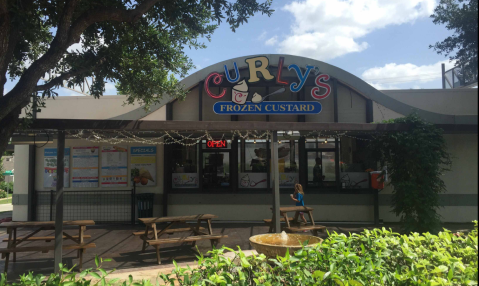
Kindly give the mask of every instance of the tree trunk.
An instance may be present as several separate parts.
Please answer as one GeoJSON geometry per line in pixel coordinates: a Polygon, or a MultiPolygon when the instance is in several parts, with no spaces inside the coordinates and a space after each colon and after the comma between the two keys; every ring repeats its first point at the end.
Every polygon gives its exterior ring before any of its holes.
{"type": "Polygon", "coordinates": [[[3,155],[7,148],[8,143],[15,130],[17,129],[19,125],[21,120],[19,116],[20,116],[20,113],[17,109],[16,112],[13,112],[8,115],[1,120],[0,123],[1,128],[0,129],[0,156],[3,155]]]}

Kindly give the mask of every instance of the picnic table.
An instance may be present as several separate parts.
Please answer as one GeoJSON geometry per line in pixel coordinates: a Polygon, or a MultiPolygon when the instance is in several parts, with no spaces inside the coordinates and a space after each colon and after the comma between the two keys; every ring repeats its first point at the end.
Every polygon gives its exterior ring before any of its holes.
{"type": "MultiPolygon", "coordinates": [[[[280,222],[285,222],[286,227],[281,228],[286,232],[297,232],[310,231],[316,236],[318,235],[318,231],[325,232],[326,226],[316,225],[314,221],[312,212],[314,209],[310,207],[302,206],[293,206],[291,207],[280,207],[280,216],[281,214],[280,222]],[[300,212],[307,213],[309,217],[309,223],[300,222],[299,219],[300,212]],[[288,217],[288,212],[293,212],[295,213],[294,217],[288,217]]],[[[272,219],[264,219],[264,222],[270,226],[269,230],[270,234],[273,230],[274,213],[272,219]]]]}
{"type": "Polygon", "coordinates": [[[210,240],[212,247],[216,245],[220,239],[228,237],[227,235],[214,235],[212,230],[211,219],[218,217],[216,215],[208,214],[200,214],[198,215],[166,217],[152,218],[139,218],[140,221],[145,224],[146,227],[144,232],[134,232],[133,234],[143,240],[142,252],[145,252],[147,246],[149,245],[155,247],[157,258],[157,263],[161,264],[159,249],[161,244],[174,243],[192,242],[193,246],[200,240],[210,240]],[[165,234],[181,233],[182,232],[193,232],[195,235],[189,236],[178,237],[172,238],[159,238],[165,234]],[[179,224],[186,224],[188,227],[178,228],[171,228],[174,226],[179,224]],[[161,229],[156,228],[158,223],[167,224],[161,229]],[[206,222],[207,226],[207,230],[203,227],[201,227],[201,222],[206,222]],[[192,223],[188,224],[187,222],[196,222],[196,224],[192,223]]]}
{"type": "MultiPolygon", "coordinates": [[[[41,251],[43,254],[55,249],[55,245],[30,246],[26,247],[18,247],[18,245],[25,242],[40,241],[50,242],[55,240],[55,236],[33,236],[43,230],[51,230],[55,229],[55,221],[45,221],[41,222],[37,221],[24,221],[22,222],[4,222],[0,224],[0,228],[7,228],[8,238],[2,240],[7,243],[7,248],[0,248],[0,252],[2,255],[2,259],[5,258],[5,263],[4,272],[7,273],[10,253],[13,253],[13,262],[16,262],[16,252],[32,252],[41,251]],[[34,228],[33,231],[22,237],[17,237],[17,228],[34,228]]],[[[95,224],[94,220],[78,220],[74,221],[64,221],[63,226],[78,226],[79,231],[77,235],[70,235],[63,231],[63,239],[72,240],[75,244],[63,245],[63,249],[74,250],[78,250],[77,256],[79,259],[79,268],[81,271],[83,259],[83,254],[86,249],[96,247],[95,243],[85,243],[84,240],[92,237],[89,235],[85,235],[86,226],[95,224]]]]}

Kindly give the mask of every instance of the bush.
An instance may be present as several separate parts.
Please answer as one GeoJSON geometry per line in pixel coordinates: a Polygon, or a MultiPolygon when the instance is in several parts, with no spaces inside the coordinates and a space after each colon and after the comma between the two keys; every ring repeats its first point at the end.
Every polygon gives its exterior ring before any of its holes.
{"type": "Polygon", "coordinates": [[[0,189],[0,199],[3,198],[7,198],[7,192],[3,190],[0,189]]]}
{"type": "MultiPolygon", "coordinates": [[[[302,285],[461,285],[478,285],[478,241],[476,220],[474,230],[468,234],[458,234],[445,230],[437,235],[413,233],[409,235],[401,235],[385,229],[366,230],[362,233],[348,235],[333,233],[319,246],[311,248],[304,248],[294,253],[268,261],[264,255],[246,257],[242,250],[236,251],[234,260],[223,255],[224,250],[234,251],[226,247],[210,251],[210,257],[199,256],[198,269],[182,268],[175,263],[175,268],[171,274],[160,274],[160,281],[167,284],[156,283],[162,285],[172,285],[176,282],[180,285],[302,285]]],[[[31,274],[22,277],[20,285],[95,285],[84,277],[89,274],[103,285],[119,284],[118,280],[105,280],[108,273],[100,269],[99,274],[87,269],[76,278],[65,269],[68,273],[63,280],[53,274],[45,281],[45,277],[31,274]]],[[[133,284],[135,286],[148,286],[152,285],[148,280],[133,284]]],[[[132,278],[120,284],[126,286],[132,285],[132,278]]],[[[6,285],[3,278],[0,286],[6,285]]]]}

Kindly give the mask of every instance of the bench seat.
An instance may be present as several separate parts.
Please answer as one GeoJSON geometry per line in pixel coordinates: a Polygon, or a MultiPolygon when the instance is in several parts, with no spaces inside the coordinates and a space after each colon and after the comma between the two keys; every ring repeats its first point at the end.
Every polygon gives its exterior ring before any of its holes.
{"type": "Polygon", "coordinates": [[[282,228],[287,232],[297,232],[308,231],[312,231],[314,232],[319,231],[323,232],[326,228],[326,226],[316,225],[312,225],[308,224],[310,225],[303,225],[287,227],[282,228]]]}
{"type": "MultiPolygon", "coordinates": [[[[55,238],[54,236],[45,236],[43,237],[30,237],[25,240],[26,241],[43,241],[49,242],[56,239],[55,238]]],[[[83,235],[83,238],[86,239],[90,239],[91,237],[91,235],[83,235]]],[[[23,237],[17,237],[16,240],[19,241],[23,239],[23,237]]],[[[3,239],[3,242],[8,242],[9,240],[10,239],[7,238],[3,239]]],[[[77,236],[72,236],[73,238],[78,239],[79,239],[79,236],[75,235],[77,236]]],[[[66,239],[67,238],[64,234],[62,239],[66,239]]]]}
{"type": "MultiPolygon", "coordinates": [[[[170,234],[177,233],[177,232],[181,232],[192,231],[191,228],[178,228],[174,229],[168,229],[162,233],[170,234]]],[[[133,235],[138,236],[144,235],[145,233],[145,231],[139,231],[137,232],[133,232],[133,235]]],[[[204,231],[205,229],[204,227],[200,227],[199,230],[200,231],[204,231]]],[[[154,234],[154,232],[149,230],[148,235],[154,234]]],[[[160,232],[162,230],[157,230],[157,232],[160,232]]]]}
{"type": "MultiPolygon", "coordinates": [[[[0,248],[0,253],[4,253],[25,252],[35,252],[40,251],[43,253],[45,253],[49,251],[53,251],[56,247],[54,245],[50,245],[48,246],[38,246],[20,247],[0,248]]],[[[63,249],[68,250],[75,250],[91,248],[95,248],[97,244],[93,243],[85,243],[83,244],[79,244],[65,245],[64,244],[63,249]]]]}
{"type": "Polygon", "coordinates": [[[228,235],[203,235],[199,236],[192,236],[186,237],[172,238],[153,240],[148,240],[147,243],[151,245],[157,245],[171,243],[191,242],[195,241],[206,240],[217,240],[228,237],[228,235]]]}
{"type": "MultiPolygon", "coordinates": [[[[272,219],[265,219],[263,220],[266,224],[270,224],[272,221],[272,219]]],[[[294,219],[294,217],[288,217],[288,221],[293,221],[294,219]]],[[[285,222],[285,218],[283,217],[281,217],[280,220],[280,222],[285,222]]]]}

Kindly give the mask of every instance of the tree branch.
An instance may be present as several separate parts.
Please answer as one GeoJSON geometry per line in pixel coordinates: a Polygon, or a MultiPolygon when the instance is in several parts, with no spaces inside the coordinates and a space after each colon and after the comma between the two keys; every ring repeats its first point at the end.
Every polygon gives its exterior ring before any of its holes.
{"type": "Polygon", "coordinates": [[[13,89],[2,98],[0,96],[0,120],[10,113],[20,102],[28,98],[35,90],[37,81],[48,71],[52,69],[61,58],[69,46],[80,41],[80,37],[84,30],[94,23],[107,21],[130,22],[136,21],[154,5],[161,0],[146,0],[136,8],[131,10],[126,10],[108,7],[88,11],[82,14],[78,19],[74,21],[68,33],[68,40],[65,40],[65,36],[63,32],[66,26],[66,22],[71,21],[71,15],[68,14],[73,12],[77,0],[69,0],[65,6],[63,14],[58,27],[63,29],[58,31],[48,51],[42,57],[37,60],[27,69],[13,89]]]}
{"type": "Polygon", "coordinates": [[[73,70],[63,73],[57,77],[51,80],[45,84],[36,86],[35,91],[42,91],[50,89],[63,83],[63,81],[75,76],[79,75],[83,73],[89,72],[93,70],[98,67],[105,62],[106,58],[102,58],[94,65],[86,66],[79,69],[73,70]]]}

